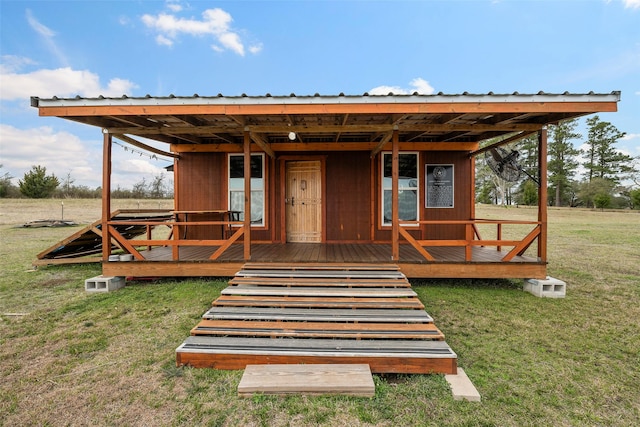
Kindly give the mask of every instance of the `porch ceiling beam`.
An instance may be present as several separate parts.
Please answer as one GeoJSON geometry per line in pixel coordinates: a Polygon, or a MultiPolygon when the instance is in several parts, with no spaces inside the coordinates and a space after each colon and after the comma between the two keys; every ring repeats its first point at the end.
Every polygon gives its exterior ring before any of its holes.
{"type": "MultiPolygon", "coordinates": [[[[544,125],[531,123],[515,124],[471,124],[453,125],[441,124],[407,125],[382,124],[370,125],[350,125],[346,126],[338,125],[306,126],[295,125],[291,126],[271,126],[253,125],[245,126],[250,132],[261,133],[287,133],[291,131],[298,133],[315,133],[319,134],[330,133],[391,132],[396,125],[400,132],[406,131],[419,132],[460,132],[471,131],[475,132],[496,131],[539,131],[544,125]]],[[[212,126],[188,127],[177,127],[163,126],[143,128],[137,127],[107,128],[108,132],[114,134],[152,135],[210,134],[239,132],[243,129],[235,128],[212,126]]]]}
{"type": "Polygon", "coordinates": [[[495,143],[485,147],[481,148],[470,153],[469,156],[470,157],[476,156],[497,147],[513,142],[531,135],[537,132],[521,132],[517,134],[495,143]]]}
{"type": "Polygon", "coordinates": [[[250,136],[252,141],[256,143],[260,148],[272,158],[276,158],[275,153],[270,146],[270,145],[267,139],[264,135],[253,132],[250,132],[250,136]]]}
{"type": "Polygon", "coordinates": [[[469,113],[488,114],[521,112],[544,113],[564,112],[573,113],[616,112],[618,100],[605,99],[598,101],[554,102],[492,102],[453,102],[431,103],[339,103],[303,104],[273,104],[251,105],[234,104],[218,105],[195,104],[191,105],[106,105],[102,106],[84,105],[38,106],[40,116],[68,117],[73,116],[138,115],[164,115],[185,114],[208,115],[241,115],[308,114],[387,114],[391,113],[408,114],[453,114],[469,113]]]}
{"type": "Polygon", "coordinates": [[[128,136],[124,135],[117,134],[113,134],[112,136],[121,140],[129,144],[144,150],[160,155],[167,157],[176,158],[180,158],[180,155],[169,152],[164,151],[148,145],[134,139],[128,136]]]}
{"type": "MultiPolygon", "coordinates": [[[[319,151],[371,151],[380,143],[364,141],[366,142],[350,142],[346,143],[324,142],[315,143],[311,142],[307,143],[294,142],[284,143],[270,143],[270,147],[274,152],[287,151],[304,151],[308,152],[319,151]]],[[[400,142],[400,149],[404,151],[409,151],[413,150],[422,151],[463,151],[470,152],[478,149],[478,142],[419,142],[415,143],[405,142],[400,142]]],[[[238,153],[242,152],[242,148],[237,144],[204,144],[200,145],[184,144],[171,145],[171,151],[177,153],[218,152],[225,152],[238,153]]],[[[390,150],[390,141],[381,148],[384,150],[390,150]]]]}

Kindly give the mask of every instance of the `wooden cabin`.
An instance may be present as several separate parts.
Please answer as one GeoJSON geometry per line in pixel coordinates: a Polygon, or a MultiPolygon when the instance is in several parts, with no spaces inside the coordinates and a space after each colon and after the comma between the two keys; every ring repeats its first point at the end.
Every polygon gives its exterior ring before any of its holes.
{"type": "Polygon", "coordinates": [[[233,276],[247,262],[297,264],[396,264],[408,278],[545,278],[547,274],[547,125],[598,112],[615,112],[621,94],[554,94],[541,92],[536,94],[475,94],[324,96],[192,96],[47,99],[31,98],[41,116],[54,116],[94,126],[103,134],[102,219],[94,229],[100,233],[102,267],[104,276],[233,276]],[[474,188],[475,158],[486,151],[479,143],[501,136],[501,145],[536,133],[539,144],[539,201],[536,221],[490,220],[476,217],[474,188]],[[112,212],[110,199],[113,138],[143,150],[174,159],[174,209],[158,219],[112,212]],[[109,261],[114,249],[133,255],[131,262],[109,261]],[[134,238],[120,231],[130,226],[146,228],[147,232],[134,238]]]}

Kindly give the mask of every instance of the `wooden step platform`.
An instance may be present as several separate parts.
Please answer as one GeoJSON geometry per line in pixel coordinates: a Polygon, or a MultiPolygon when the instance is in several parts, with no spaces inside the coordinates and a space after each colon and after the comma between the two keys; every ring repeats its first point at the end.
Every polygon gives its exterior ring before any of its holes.
{"type": "Polygon", "coordinates": [[[443,340],[444,336],[433,323],[402,324],[386,323],[343,323],[311,322],[245,321],[241,322],[231,321],[220,321],[204,320],[191,330],[191,335],[228,335],[282,337],[315,338],[353,338],[357,339],[370,338],[426,339],[443,340]]]}
{"type": "Polygon", "coordinates": [[[417,297],[417,295],[412,289],[408,288],[339,288],[315,287],[271,286],[238,285],[236,286],[230,286],[222,291],[222,295],[238,295],[255,296],[259,295],[266,296],[270,295],[289,296],[296,296],[319,297],[329,296],[354,297],[417,297]]]}
{"type": "Polygon", "coordinates": [[[434,320],[423,310],[381,309],[332,309],[298,308],[249,307],[219,307],[215,306],[202,315],[204,319],[235,320],[293,321],[328,322],[365,322],[412,323],[417,322],[428,323],[434,320]]]}
{"type": "Polygon", "coordinates": [[[352,309],[365,308],[413,309],[418,310],[424,309],[424,305],[416,298],[395,298],[391,297],[379,298],[335,297],[300,297],[287,295],[285,296],[253,296],[253,297],[233,295],[222,295],[213,302],[213,306],[231,306],[254,307],[296,307],[319,308],[348,308],[352,309]]]}
{"type": "Polygon", "coordinates": [[[375,387],[369,366],[365,364],[329,364],[289,365],[247,365],[245,371],[238,387],[238,395],[242,397],[250,397],[257,393],[269,395],[279,395],[300,394],[311,395],[336,394],[363,397],[375,397],[375,387]]]}
{"type": "Polygon", "coordinates": [[[202,321],[192,329],[191,335],[176,351],[176,364],[223,369],[242,369],[249,364],[368,364],[375,373],[438,373],[455,374],[457,357],[444,340],[444,335],[435,325],[398,267],[362,264],[341,266],[301,265],[286,266],[279,264],[260,263],[245,265],[204,315],[202,321]]]}

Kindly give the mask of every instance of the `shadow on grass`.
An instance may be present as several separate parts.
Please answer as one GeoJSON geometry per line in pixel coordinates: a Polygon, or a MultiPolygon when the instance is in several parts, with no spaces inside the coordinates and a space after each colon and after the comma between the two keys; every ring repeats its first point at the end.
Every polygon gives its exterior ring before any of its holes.
{"type": "Polygon", "coordinates": [[[410,279],[411,285],[417,287],[447,288],[456,289],[486,289],[509,290],[522,290],[522,279],[410,279]]]}

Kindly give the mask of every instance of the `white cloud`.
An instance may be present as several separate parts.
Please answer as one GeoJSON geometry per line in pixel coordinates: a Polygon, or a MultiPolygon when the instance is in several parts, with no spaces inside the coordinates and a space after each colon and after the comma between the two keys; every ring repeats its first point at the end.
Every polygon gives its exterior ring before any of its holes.
{"type": "MultiPolygon", "coordinates": [[[[0,145],[3,149],[0,154],[1,173],[10,173],[15,184],[35,165],[47,167],[47,174],[54,174],[62,181],[69,174],[75,185],[85,185],[93,189],[102,185],[102,139],[84,140],[72,133],[47,126],[25,129],[20,129],[10,125],[0,124],[0,145]],[[11,147],[10,151],[5,147],[11,147]]],[[[162,167],[169,163],[166,159],[152,160],[153,153],[134,151],[129,147],[126,152],[120,144],[113,147],[112,189],[119,187],[129,189],[143,179],[150,183],[158,174],[167,174],[166,185],[172,186],[173,176],[162,167]]],[[[96,130],[96,138],[101,138],[100,131],[96,130]]]]}
{"type": "Polygon", "coordinates": [[[262,51],[263,46],[262,43],[258,43],[254,45],[251,45],[249,48],[249,52],[253,54],[256,54],[262,51]]]}
{"type": "Polygon", "coordinates": [[[166,3],[166,7],[173,12],[179,12],[183,10],[183,6],[181,5],[179,1],[175,0],[168,0],[166,3]]]}
{"type": "MultiPolygon", "coordinates": [[[[180,35],[184,34],[196,37],[211,36],[215,39],[215,43],[210,46],[216,51],[230,50],[241,56],[245,56],[245,46],[239,33],[231,28],[232,16],[227,12],[219,8],[205,10],[202,14],[202,20],[182,18],[170,13],[160,13],[156,15],[146,14],[142,16],[141,20],[147,27],[158,32],[156,42],[161,45],[172,46],[180,35]]],[[[176,13],[182,10],[179,4],[171,2],[166,4],[172,12],[176,13]]],[[[249,53],[258,53],[261,49],[260,44],[255,44],[249,48],[249,53]]]]}
{"type": "Polygon", "coordinates": [[[101,85],[99,75],[86,70],[75,70],[68,67],[53,69],[43,69],[21,74],[16,72],[14,65],[0,65],[0,80],[2,84],[0,88],[0,100],[12,100],[27,99],[31,96],[47,97],[58,96],[72,96],[79,95],[87,97],[100,95],[109,96],[119,96],[130,93],[137,85],[129,80],[118,78],[111,79],[106,86],[101,85]]]}
{"type": "Polygon", "coordinates": [[[160,34],[156,38],[156,42],[160,45],[168,46],[169,47],[173,46],[174,42],[170,39],[160,34]]]}
{"type": "Polygon", "coordinates": [[[27,21],[29,25],[34,31],[40,35],[50,51],[58,60],[62,65],[68,65],[68,60],[59,48],[54,39],[56,34],[53,30],[50,29],[46,26],[38,21],[32,14],[31,10],[27,9],[26,14],[27,21]]]}
{"type": "Polygon", "coordinates": [[[37,63],[29,58],[12,55],[3,55],[0,59],[0,74],[12,73],[18,71],[24,67],[30,65],[34,65],[37,63]]]}
{"type": "Polygon", "coordinates": [[[99,173],[96,181],[96,170],[100,171],[100,166],[96,168],[90,162],[92,157],[100,164],[100,151],[95,152],[93,156],[88,152],[88,148],[76,135],[63,131],[55,131],[50,127],[42,127],[27,129],[19,129],[10,125],[0,124],[0,146],[4,147],[0,162],[5,170],[15,177],[16,183],[34,165],[46,166],[48,174],[52,173],[61,178],[66,177],[67,173],[71,173],[72,177],[78,182],[94,181],[100,183],[99,173]],[[11,147],[10,151],[6,147],[11,147]]]}
{"type": "Polygon", "coordinates": [[[373,95],[386,95],[392,93],[398,95],[402,95],[411,94],[415,92],[419,94],[428,95],[434,93],[434,88],[425,80],[421,78],[414,78],[409,84],[410,88],[403,88],[399,86],[388,86],[386,85],[378,86],[370,90],[369,93],[373,95]]]}
{"type": "Polygon", "coordinates": [[[625,8],[638,9],[640,9],[640,0],[623,0],[623,1],[625,8]]]}

